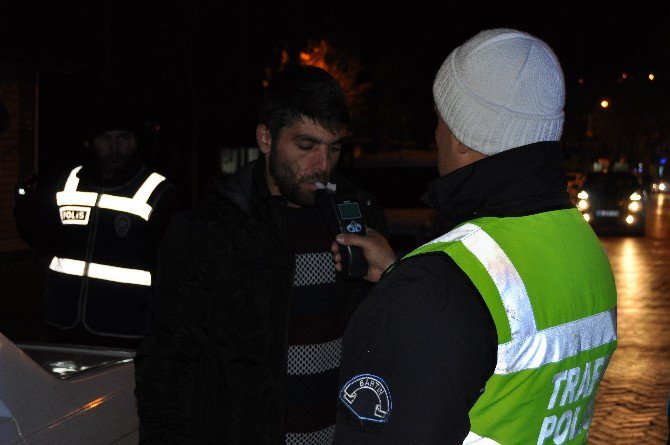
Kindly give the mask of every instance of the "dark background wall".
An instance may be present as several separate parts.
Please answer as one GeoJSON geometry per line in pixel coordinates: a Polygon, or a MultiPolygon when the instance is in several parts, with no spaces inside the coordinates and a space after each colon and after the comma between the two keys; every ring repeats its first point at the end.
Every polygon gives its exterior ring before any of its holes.
{"type": "Polygon", "coordinates": [[[138,121],[146,161],[176,182],[186,203],[196,204],[210,178],[217,173],[217,156],[222,146],[252,146],[257,109],[268,73],[279,65],[283,51],[295,60],[310,42],[326,41],[340,59],[357,61],[356,82],[367,86],[354,128],[356,141],[366,152],[404,147],[431,148],[435,120],[430,89],[434,74],[451,49],[481,29],[512,26],[544,38],[555,50],[566,72],[567,93],[565,142],[568,155],[577,163],[587,164],[595,157],[623,154],[640,159],[658,157],[668,139],[662,117],[667,115],[667,82],[670,42],[658,3],[641,1],[616,6],[603,2],[445,2],[437,6],[431,2],[380,1],[358,2],[165,1],[153,0],[131,1],[112,0],[74,1],[0,0],[0,53],[4,64],[28,66],[39,75],[39,123],[38,166],[41,171],[57,170],[76,161],[86,149],[84,142],[89,119],[110,103],[119,104],[138,121]],[[598,104],[603,97],[610,97],[613,105],[604,115],[598,104]],[[647,81],[648,72],[656,73],[654,82],[647,81]]]}

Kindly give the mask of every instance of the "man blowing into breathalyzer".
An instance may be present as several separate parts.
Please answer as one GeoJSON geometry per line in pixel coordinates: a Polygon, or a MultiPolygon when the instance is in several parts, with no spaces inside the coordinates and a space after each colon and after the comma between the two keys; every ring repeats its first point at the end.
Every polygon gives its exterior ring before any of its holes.
{"type": "Polygon", "coordinates": [[[347,279],[336,271],[329,248],[334,236],[316,203],[317,186],[357,196],[357,206],[369,226],[384,229],[383,213],[373,200],[334,172],[346,134],[349,113],[343,90],[326,71],[312,67],[289,67],[272,79],[267,91],[255,137],[263,156],[215,184],[212,202],[200,208],[174,217],[159,254],[157,284],[151,308],[148,334],[137,356],[137,393],[142,443],[291,444],[331,444],[334,432],[341,336],[354,309],[372,285],[362,279],[347,279]]]}

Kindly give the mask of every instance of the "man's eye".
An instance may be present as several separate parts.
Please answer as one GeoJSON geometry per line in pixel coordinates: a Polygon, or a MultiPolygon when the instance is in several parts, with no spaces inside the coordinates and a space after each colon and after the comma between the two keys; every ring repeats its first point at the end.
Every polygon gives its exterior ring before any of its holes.
{"type": "Polygon", "coordinates": [[[313,144],[298,144],[298,147],[302,150],[308,151],[314,148],[313,144]]]}
{"type": "Polygon", "coordinates": [[[329,150],[336,153],[341,151],[342,146],[340,145],[333,145],[335,146],[330,146],[329,150]]]}

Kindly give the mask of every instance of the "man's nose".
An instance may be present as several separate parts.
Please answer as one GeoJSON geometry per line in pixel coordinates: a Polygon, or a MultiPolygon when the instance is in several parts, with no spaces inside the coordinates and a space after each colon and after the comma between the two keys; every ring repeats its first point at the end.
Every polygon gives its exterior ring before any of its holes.
{"type": "Polygon", "coordinates": [[[314,150],[313,163],[313,169],[317,172],[327,172],[329,168],[329,164],[328,149],[327,147],[319,147],[314,150]]]}
{"type": "Polygon", "coordinates": [[[113,159],[117,157],[118,153],[118,146],[115,140],[114,139],[110,139],[107,144],[106,157],[109,158],[113,159]]]}

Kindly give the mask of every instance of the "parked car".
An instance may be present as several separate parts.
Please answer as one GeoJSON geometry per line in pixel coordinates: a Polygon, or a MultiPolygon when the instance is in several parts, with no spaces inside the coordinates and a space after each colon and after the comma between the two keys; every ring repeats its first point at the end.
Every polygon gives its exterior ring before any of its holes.
{"type": "Polygon", "coordinates": [[[375,195],[384,209],[388,225],[388,240],[398,255],[401,256],[422,244],[436,237],[439,224],[438,212],[421,200],[422,196],[427,190],[428,184],[438,176],[436,150],[397,150],[366,154],[354,159],[351,163],[340,167],[341,172],[363,189],[375,195]]]}
{"type": "Polygon", "coordinates": [[[589,174],[577,196],[577,207],[582,213],[584,217],[595,229],[623,231],[637,235],[645,235],[645,216],[647,201],[647,194],[639,178],[635,174],[626,172],[610,172],[608,173],[593,173],[589,174]]]}
{"type": "Polygon", "coordinates": [[[134,351],[87,347],[43,344],[15,344],[0,333],[0,444],[138,444],[138,423],[134,390],[134,351]]]}

